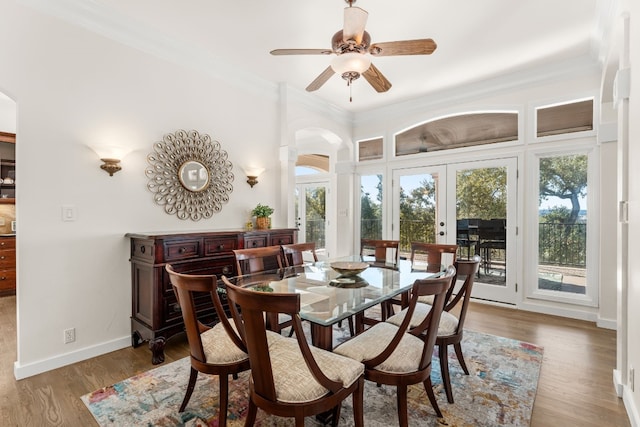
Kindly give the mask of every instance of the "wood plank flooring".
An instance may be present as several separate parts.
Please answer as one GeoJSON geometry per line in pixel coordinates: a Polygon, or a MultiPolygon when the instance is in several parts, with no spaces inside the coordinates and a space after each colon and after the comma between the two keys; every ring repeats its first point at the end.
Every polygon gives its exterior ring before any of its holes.
{"type": "MultiPolygon", "coordinates": [[[[630,426],[622,400],[616,397],[612,381],[612,372],[615,366],[615,332],[598,328],[592,323],[473,303],[466,318],[468,329],[526,341],[544,346],[544,357],[537,394],[534,406],[531,427],[560,426],[630,426]]],[[[18,381],[13,378],[13,364],[16,359],[16,333],[15,296],[0,298],[0,426],[83,426],[98,425],[78,397],[103,386],[109,385],[151,368],[150,353],[145,344],[136,349],[130,347],[42,374],[18,381]]],[[[189,355],[184,337],[180,335],[169,340],[166,350],[166,363],[189,355]]]]}

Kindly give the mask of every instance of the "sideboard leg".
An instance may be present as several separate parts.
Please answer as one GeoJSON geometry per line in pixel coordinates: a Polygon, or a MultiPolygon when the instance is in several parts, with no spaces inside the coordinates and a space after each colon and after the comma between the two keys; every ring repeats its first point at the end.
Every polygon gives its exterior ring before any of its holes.
{"type": "Polygon", "coordinates": [[[149,341],[149,347],[152,352],[152,364],[154,365],[159,364],[164,362],[165,358],[164,353],[164,349],[166,341],[164,337],[158,337],[149,341]]]}

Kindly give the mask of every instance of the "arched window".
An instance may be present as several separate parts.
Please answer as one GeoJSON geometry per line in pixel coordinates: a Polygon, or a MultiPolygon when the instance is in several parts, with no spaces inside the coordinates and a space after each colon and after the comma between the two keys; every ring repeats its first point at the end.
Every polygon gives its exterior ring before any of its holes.
{"type": "Polygon", "coordinates": [[[395,155],[400,156],[481,145],[512,141],[516,141],[518,137],[518,112],[484,112],[482,113],[474,113],[452,116],[438,119],[410,128],[396,135],[395,140],[395,155]]]}

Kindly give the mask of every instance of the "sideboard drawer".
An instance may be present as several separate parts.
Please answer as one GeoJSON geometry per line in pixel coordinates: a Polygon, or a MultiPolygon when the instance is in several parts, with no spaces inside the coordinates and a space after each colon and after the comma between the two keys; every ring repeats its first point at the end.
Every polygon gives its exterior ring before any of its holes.
{"type": "Polygon", "coordinates": [[[155,252],[155,248],[154,241],[149,239],[132,239],[131,246],[131,257],[144,261],[150,262],[154,262],[155,252]]]}
{"type": "Polygon", "coordinates": [[[201,239],[195,240],[183,240],[175,242],[165,242],[165,260],[170,261],[181,260],[199,257],[200,253],[201,239]]]}
{"type": "Polygon", "coordinates": [[[293,244],[293,235],[289,234],[275,234],[270,236],[270,245],[274,246],[283,245],[293,244]]]}
{"type": "Polygon", "coordinates": [[[0,238],[0,250],[11,249],[15,249],[15,237],[12,237],[8,238],[0,238]]]}
{"type": "Polygon", "coordinates": [[[204,239],[204,256],[206,257],[220,254],[231,251],[238,248],[238,238],[235,236],[231,237],[217,238],[208,239],[204,239]]]}
{"type": "Polygon", "coordinates": [[[15,270],[15,250],[0,250],[0,270],[12,269],[15,270]]]}
{"type": "Polygon", "coordinates": [[[253,248],[266,247],[267,245],[267,238],[266,236],[262,236],[260,237],[253,237],[245,239],[245,248],[253,248]]]}
{"type": "Polygon", "coordinates": [[[16,285],[16,273],[15,269],[11,270],[0,271],[0,290],[6,290],[15,289],[16,285]]]}

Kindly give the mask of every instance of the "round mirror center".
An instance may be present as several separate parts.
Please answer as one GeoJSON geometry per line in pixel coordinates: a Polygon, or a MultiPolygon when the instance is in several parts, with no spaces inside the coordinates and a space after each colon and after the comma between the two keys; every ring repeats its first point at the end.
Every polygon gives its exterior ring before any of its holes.
{"type": "Polygon", "coordinates": [[[195,161],[187,161],[179,168],[179,178],[182,185],[188,190],[194,192],[202,191],[208,187],[209,183],[209,173],[207,168],[202,163],[195,161]]]}

